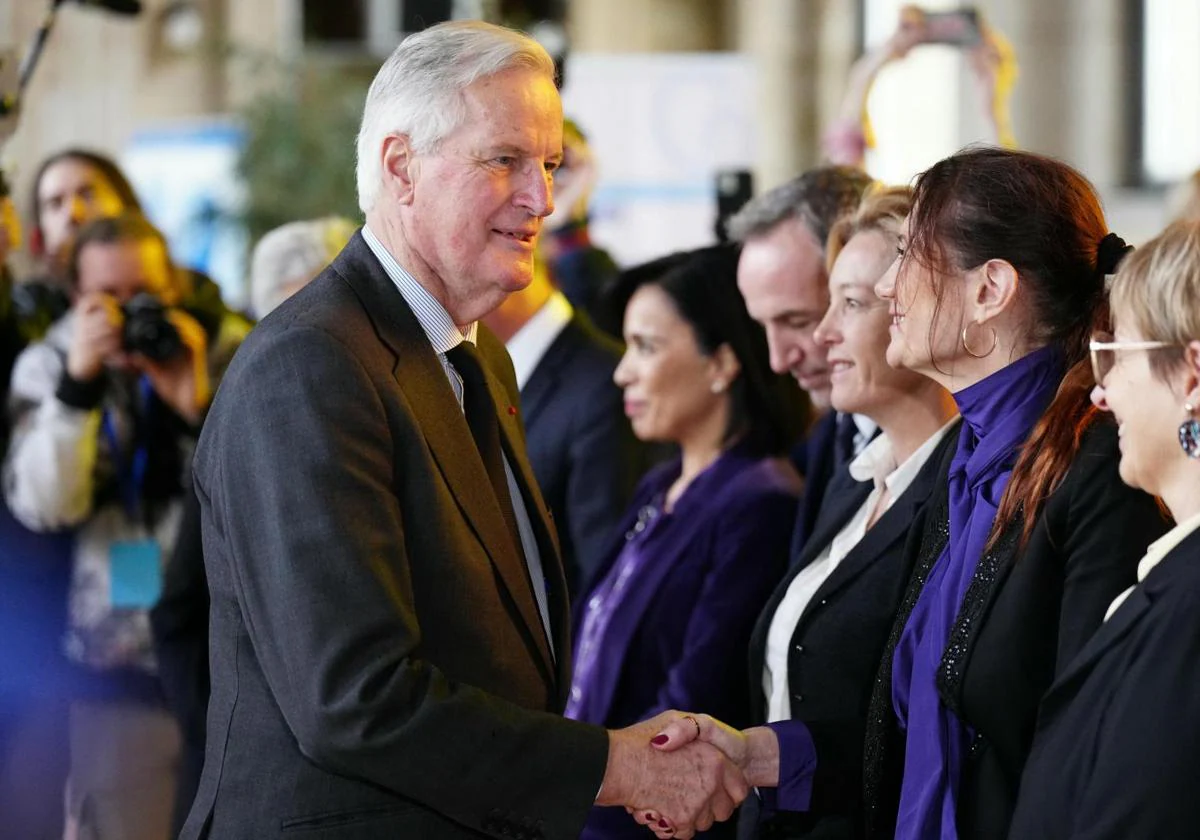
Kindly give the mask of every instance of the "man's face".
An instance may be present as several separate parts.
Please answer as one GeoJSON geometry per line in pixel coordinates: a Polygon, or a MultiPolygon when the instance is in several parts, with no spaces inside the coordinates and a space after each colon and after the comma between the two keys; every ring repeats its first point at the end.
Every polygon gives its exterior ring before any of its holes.
{"type": "Polygon", "coordinates": [[[826,410],[830,404],[830,373],[826,358],[827,349],[815,340],[814,332],[830,303],[822,246],[801,220],[789,219],[779,224],[763,235],[752,237],[744,243],[738,266],[738,284],[751,316],[766,329],[772,369],[778,373],[790,373],[808,394],[817,410],[826,410]]]}
{"type": "Polygon", "coordinates": [[[94,242],[84,245],[78,259],[78,279],[77,292],[81,296],[93,293],[109,294],[123,305],[140,292],[148,292],[168,305],[176,303],[178,297],[165,249],[155,238],[138,241],[122,241],[113,244],[94,242]]]}
{"type": "Polygon", "coordinates": [[[433,290],[458,324],[468,323],[497,307],[509,293],[525,288],[532,279],[535,249],[543,218],[553,212],[552,175],[562,159],[562,116],[559,95],[550,78],[525,69],[511,69],[473,83],[462,93],[467,116],[461,126],[444,138],[435,151],[416,154],[410,166],[412,181],[411,203],[404,215],[405,239],[415,261],[417,277],[438,287],[433,290]]]}
{"type": "Polygon", "coordinates": [[[38,226],[41,232],[44,252],[49,259],[60,264],[66,255],[65,250],[76,232],[86,223],[95,219],[118,215],[126,209],[124,202],[102,173],[86,162],[69,157],[58,161],[47,168],[37,186],[38,226]]]}

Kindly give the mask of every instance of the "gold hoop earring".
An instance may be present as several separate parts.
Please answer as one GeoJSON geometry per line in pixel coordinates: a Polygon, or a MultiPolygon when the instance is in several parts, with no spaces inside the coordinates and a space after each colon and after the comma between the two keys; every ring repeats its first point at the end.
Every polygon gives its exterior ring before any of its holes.
{"type": "Polygon", "coordinates": [[[971,348],[968,337],[968,330],[972,324],[981,327],[984,325],[974,322],[969,322],[963,328],[961,335],[961,340],[964,351],[970,356],[974,358],[981,359],[987,357],[996,349],[997,343],[997,336],[994,328],[988,327],[991,332],[991,344],[985,352],[981,353],[974,352],[971,348]]]}

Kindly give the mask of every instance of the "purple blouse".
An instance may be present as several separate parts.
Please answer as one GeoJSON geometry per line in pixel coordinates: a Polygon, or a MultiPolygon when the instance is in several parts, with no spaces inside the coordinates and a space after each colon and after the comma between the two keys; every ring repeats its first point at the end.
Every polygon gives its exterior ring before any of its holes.
{"type": "Polygon", "coordinates": [[[662,511],[664,500],[662,494],[657,494],[651,502],[639,510],[636,523],[626,535],[626,542],[620,554],[608,573],[590,595],[583,607],[585,611],[576,646],[571,690],[564,712],[565,717],[599,724],[603,722],[603,715],[590,707],[589,701],[594,700],[592,686],[601,648],[610,623],[627,591],[630,581],[635,578],[647,559],[647,543],[663,518],[662,511]]]}
{"type": "Polygon", "coordinates": [[[971,729],[942,705],[936,687],[936,674],[963,599],[990,534],[997,509],[1022,445],[1052,400],[1065,372],[1060,352],[1048,346],[1030,354],[953,396],[965,421],[949,474],[949,542],[931,571],[896,648],[893,661],[893,705],[907,743],[896,834],[897,840],[954,840],[956,836],[956,799],[961,772],[972,737],[971,729]]]}

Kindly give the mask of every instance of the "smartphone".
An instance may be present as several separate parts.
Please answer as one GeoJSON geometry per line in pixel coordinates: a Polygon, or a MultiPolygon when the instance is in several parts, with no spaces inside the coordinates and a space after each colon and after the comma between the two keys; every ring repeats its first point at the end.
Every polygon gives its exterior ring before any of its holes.
{"type": "Polygon", "coordinates": [[[956,10],[941,12],[925,11],[923,18],[923,26],[925,31],[924,42],[963,47],[977,46],[981,39],[980,14],[975,7],[964,7],[956,10]]]}

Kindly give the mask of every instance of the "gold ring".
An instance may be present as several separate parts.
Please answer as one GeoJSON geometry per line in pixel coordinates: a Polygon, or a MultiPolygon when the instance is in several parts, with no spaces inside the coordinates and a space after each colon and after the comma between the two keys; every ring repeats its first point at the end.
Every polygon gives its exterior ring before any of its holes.
{"type": "Polygon", "coordinates": [[[682,718],[692,722],[696,729],[696,737],[698,740],[701,736],[701,727],[698,721],[694,716],[690,715],[686,715],[682,718]]]}

